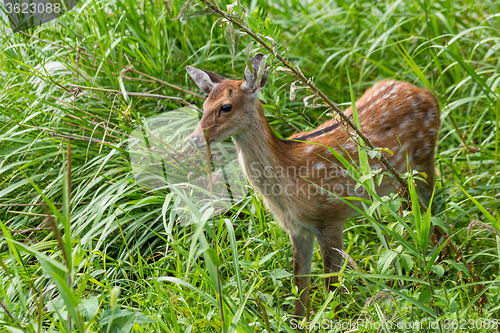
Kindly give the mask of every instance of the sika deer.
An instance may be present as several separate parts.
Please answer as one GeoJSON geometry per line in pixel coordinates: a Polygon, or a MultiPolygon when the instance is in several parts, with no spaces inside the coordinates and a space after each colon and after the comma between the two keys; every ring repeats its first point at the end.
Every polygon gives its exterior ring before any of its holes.
{"type": "MultiPolygon", "coordinates": [[[[282,227],[289,233],[293,248],[295,284],[301,297],[296,300],[294,314],[303,317],[309,297],[309,277],[311,266],[315,236],[318,241],[326,273],[338,271],[341,266],[341,257],[337,249],[342,249],[343,222],[349,217],[356,215],[356,211],[326,191],[342,196],[368,197],[355,188],[356,183],[341,167],[340,163],[325,146],[329,146],[347,158],[347,152],[357,163],[358,159],[357,146],[334,118],[312,131],[294,134],[287,140],[280,140],[274,135],[267,122],[257,95],[267,82],[267,68],[258,83],[257,74],[263,55],[258,53],[251,60],[254,74],[246,67],[243,81],[228,80],[216,74],[188,66],[187,71],[193,80],[208,96],[203,105],[204,113],[198,126],[192,135],[192,140],[199,146],[205,145],[205,131],[210,143],[232,137],[237,149],[241,166],[249,182],[262,197],[265,204],[276,217],[282,227]],[[316,145],[307,142],[321,143],[316,145]]],[[[439,123],[439,113],[436,99],[431,93],[404,82],[392,81],[382,81],[370,88],[356,103],[362,130],[375,146],[391,148],[394,157],[384,153],[392,165],[400,172],[406,172],[406,153],[412,169],[427,173],[427,183],[421,182],[417,184],[418,193],[422,200],[429,201],[434,185],[434,154],[439,123]]],[[[393,192],[397,184],[384,181],[376,189],[380,196],[393,192]]],[[[325,280],[328,289],[336,289],[331,285],[337,282],[336,276],[325,280]]],[[[350,106],[344,113],[352,116],[352,110],[350,106]]],[[[370,165],[377,168],[377,163],[371,159],[370,165]]]]}

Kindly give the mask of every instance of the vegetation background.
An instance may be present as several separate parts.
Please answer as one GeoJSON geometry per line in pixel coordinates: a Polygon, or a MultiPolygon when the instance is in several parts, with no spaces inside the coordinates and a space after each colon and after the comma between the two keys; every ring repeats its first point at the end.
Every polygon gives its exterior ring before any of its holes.
{"type": "MultiPolygon", "coordinates": [[[[246,60],[244,50],[252,39],[203,9],[204,5],[195,1],[86,1],[63,17],[24,33],[10,33],[4,24],[0,45],[0,330],[12,332],[222,332],[293,331],[296,327],[290,315],[296,295],[291,274],[292,250],[288,239],[253,191],[232,211],[200,224],[182,226],[176,223],[171,207],[176,199],[167,191],[148,191],[135,184],[126,148],[129,133],[148,118],[190,103],[202,106],[202,95],[185,73],[185,65],[194,65],[235,79],[242,76],[246,60]],[[160,100],[122,92],[163,95],[160,100]]],[[[322,270],[319,250],[314,253],[310,331],[342,331],[339,327],[319,328],[325,319],[391,323],[393,328],[363,328],[358,331],[398,332],[397,322],[440,322],[440,328],[425,331],[497,331],[500,308],[499,120],[500,116],[500,1],[405,0],[349,1],[252,0],[233,7],[248,27],[275,44],[278,52],[314,81],[321,90],[344,108],[378,80],[390,78],[407,81],[433,91],[439,100],[442,124],[437,154],[436,210],[433,217],[416,207],[402,218],[392,202],[376,196],[364,215],[345,224],[344,249],[350,258],[342,274],[342,294],[327,294],[321,279],[322,270]],[[442,226],[456,246],[456,253],[449,244],[437,249],[420,232],[429,223],[442,226]],[[334,314],[339,303],[343,312],[334,314]]],[[[308,93],[300,89],[294,102],[289,97],[293,77],[274,71],[280,64],[273,59],[274,68],[261,97],[268,120],[277,134],[286,137],[297,129],[308,130],[332,116],[327,110],[305,108],[301,99],[308,93]]],[[[230,2],[216,3],[225,12],[230,2]]]]}

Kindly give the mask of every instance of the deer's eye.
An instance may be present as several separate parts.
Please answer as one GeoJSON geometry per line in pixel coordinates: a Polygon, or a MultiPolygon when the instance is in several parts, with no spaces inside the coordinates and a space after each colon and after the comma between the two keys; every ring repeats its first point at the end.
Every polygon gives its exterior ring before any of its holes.
{"type": "Polygon", "coordinates": [[[224,113],[229,113],[232,109],[232,105],[230,104],[226,104],[221,106],[220,111],[224,113]]]}

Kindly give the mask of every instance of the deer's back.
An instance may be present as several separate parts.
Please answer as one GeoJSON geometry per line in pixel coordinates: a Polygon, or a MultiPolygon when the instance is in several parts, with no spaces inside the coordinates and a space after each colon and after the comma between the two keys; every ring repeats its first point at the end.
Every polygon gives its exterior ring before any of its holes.
{"type": "MultiPolygon", "coordinates": [[[[356,106],[360,120],[361,130],[375,147],[388,148],[393,152],[394,156],[385,155],[388,159],[399,166],[404,159],[404,151],[408,152],[410,163],[414,165],[420,165],[429,160],[429,156],[434,156],[434,151],[439,124],[439,112],[436,100],[432,93],[405,82],[395,81],[381,81],[366,91],[364,95],[356,102],[356,106]]],[[[321,162],[325,160],[316,155],[331,155],[325,146],[331,147],[346,157],[347,153],[357,159],[357,144],[351,138],[350,129],[344,129],[337,118],[326,122],[313,131],[298,133],[291,136],[289,140],[297,140],[317,143],[321,145],[314,145],[306,143],[294,145],[291,155],[299,161],[306,159],[321,162]]],[[[352,120],[352,108],[350,107],[344,111],[352,120]]]]}
{"type": "MultiPolygon", "coordinates": [[[[356,182],[343,170],[344,168],[327,147],[332,148],[350,161],[358,162],[357,144],[351,138],[350,130],[341,125],[337,118],[326,122],[313,131],[297,133],[285,141],[287,146],[283,151],[282,159],[287,161],[287,166],[291,166],[294,173],[289,176],[298,184],[306,184],[311,193],[297,192],[296,196],[288,198],[267,198],[267,201],[288,200],[287,210],[291,210],[288,215],[294,220],[308,220],[307,225],[321,225],[322,221],[329,218],[342,220],[355,214],[353,210],[331,195],[327,191],[342,196],[368,197],[367,193],[360,188],[356,189],[356,182]],[[306,141],[298,143],[293,140],[306,141]]],[[[405,82],[393,81],[381,81],[369,89],[356,103],[362,131],[375,147],[388,148],[393,152],[393,156],[383,153],[392,165],[400,172],[406,172],[406,152],[412,169],[434,175],[434,154],[439,124],[439,112],[436,100],[432,93],[405,82]]],[[[385,195],[395,190],[393,186],[384,181],[378,189],[378,195],[385,195]]],[[[371,167],[375,169],[382,167],[369,157],[371,167]]],[[[344,113],[352,118],[352,110],[350,106],[344,113]]],[[[288,229],[295,229],[293,225],[283,226],[288,229]]]]}

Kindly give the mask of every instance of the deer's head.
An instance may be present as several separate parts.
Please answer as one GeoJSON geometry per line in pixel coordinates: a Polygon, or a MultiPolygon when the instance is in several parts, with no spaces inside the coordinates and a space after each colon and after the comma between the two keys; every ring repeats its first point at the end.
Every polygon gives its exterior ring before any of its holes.
{"type": "Polygon", "coordinates": [[[201,90],[208,94],[208,96],[203,105],[203,115],[201,121],[192,135],[192,142],[198,146],[203,146],[207,143],[211,143],[223,140],[230,137],[241,135],[253,125],[258,120],[259,114],[259,102],[257,98],[258,91],[263,88],[266,83],[268,75],[264,56],[260,53],[254,56],[251,60],[252,70],[246,67],[243,80],[229,80],[219,75],[190,66],[186,67],[187,72],[201,90]],[[207,140],[205,142],[205,132],[207,140]]]}

